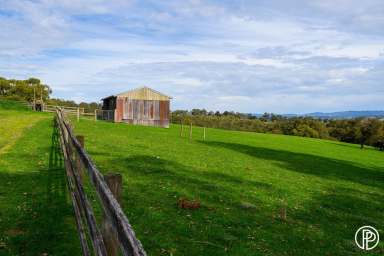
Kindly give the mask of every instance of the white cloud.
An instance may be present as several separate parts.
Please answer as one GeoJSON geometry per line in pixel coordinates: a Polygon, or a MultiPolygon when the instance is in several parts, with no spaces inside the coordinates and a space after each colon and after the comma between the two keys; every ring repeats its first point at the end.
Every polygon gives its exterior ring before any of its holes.
{"type": "Polygon", "coordinates": [[[378,24],[383,24],[384,3],[377,1],[359,2],[353,1],[299,1],[295,3],[287,1],[269,1],[256,4],[252,1],[225,3],[218,1],[160,1],[156,2],[136,1],[83,1],[23,1],[2,1],[0,8],[0,76],[23,78],[36,75],[54,88],[54,96],[82,100],[98,100],[104,96],[144,84],[174,96],[174,108],[200,108],[241,111],[248,112],[298,112],[347,109],[361,107],[384,108],[383,102],[377,99],[384,96],[381,82],[384,47],[384,33],[378,24]]]}
{"type": "Polygon", "coordinates": [[[239,96],[234,95],[230,96],[222,96],[218,97],[219,100],[226,101],[248,101],[252,99],[251,97],[243,96],[239,96]]]}

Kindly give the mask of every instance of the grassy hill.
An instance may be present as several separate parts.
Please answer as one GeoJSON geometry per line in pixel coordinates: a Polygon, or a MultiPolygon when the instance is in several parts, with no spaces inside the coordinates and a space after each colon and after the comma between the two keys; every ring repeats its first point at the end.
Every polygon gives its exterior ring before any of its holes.
{"type": "Polygon", "coordinates": [[[66,185],[64,177],[64,171],[57,161],[58,153],[52,142],[52,115],[48,114],[29,111],[22,105],[11,101],[0,101],[0,255],[45,255],[80,255],[80,251],[77,232],[72,214],[72,207],[67,197],[66,185]]]}
{"type": "MultiPolygon", "coordinates": [[[[361,225],[371,225],[384,232],[384,153],[368,148],[360,151],[359,146],[337,142],[297,137],[208,129],[206,142],[202,140],[202,128],[193,128],[193,142],[179,136],[179,126],[164,129],[82,120],[78,123],[74,122],[76,134],[86,135],[86,148],[103,172],[113,171],[122,173],[124,181],[123,207],[149,255],[358,255],[362,252],[354,245],[354,233],[361,225]],[[194,210],[179,209],[177,204],[180,197],[199,200],[202,208],[194,210]],[[287,217],[285,221],[280,218],[280,208],[287,208],[287,217]]],[[[383,241],[371,254],[382,254],[384,250],[383,241]]]]}
{"type": "Polygon", "coordinates": [[[6,110],[15,110],[24,111],[28,110],[28,107],[24,104],[21,102],[19,102],[11,100],[1,99],[0,97],[0,108],[2,111],[3,112],[6,110]]]}
{"type": "MultiPolygon", "coordinates": [[[[193,128],[193,141],[179,137],[179,126],[173,126],[169,129],[116,124],[99,121],[82,120],[73,122],[77,134],[86,136],[86,148],[102,172],[121,172],[124,180],[123,208],[149,255],[360,255],[361,251],[354,245],[354,233],[361,225],[373,225],[383,235],[384,219],[384,153],[370,148],[360,150],[357,145],[298,137],[207,129],[207,140],[202,141],[202,128],[193,128]],[[180,209],[177,204],[180,197],[201,201],[201,208],[193,210],[180,209]],[[286,220],[281,220],[280,209],[285,207],[287,214],[286,220]]],[[[79,243],[70,202],[67,194],[64,175],[57,148],[53,141],[52,115],[28,111],[19,106],[0,101],[0,255],[79,255],[79,243]]],[[[378,248],[365,255],[383,255],[384,246],[382,241],[378,248]]]]}

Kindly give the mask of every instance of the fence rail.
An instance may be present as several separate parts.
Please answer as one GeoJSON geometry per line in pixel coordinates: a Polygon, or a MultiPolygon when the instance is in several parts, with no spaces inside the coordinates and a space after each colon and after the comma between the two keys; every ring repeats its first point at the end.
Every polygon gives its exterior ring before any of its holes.
{"type": "Polygon", "coordinates": [[[69,107],[65,106],[65,107],[53,105],[50,105],[44,104],[43,109],[44,112],[56,112],[56,109],[59,108],[66,112],[67,113],[77,114],[79,112],[80,115],[84,115],[85,113],[85,112],[84,108],[73,107],[69,107]]]}
{"type": "Polygon", "coordinates": [[[63,109],[56,109],[55,124],[60,132],[60,144],[63,152],[68,186],[71,196],[76,219],[76,222],[83,253],[83,255],[91,255],[87,239],[91,241],[92,248],[95,255],[110,255],[109,250],[106,246],[107,238],[103,236],[97,224],[93,209],[86,195],[82,179],[83,179],[82,166],[86,169],[91,183],[96,191],[103,209],[105,218],[116,234],[119,247],[123,255],[144,256],[146,255],[141,243],[136,237],[134,232],[129,223],[128,219],[122,210],[121,207],[108,186],[103,176],[97,168],[75,135],[63,109]]]}
{"type": "Polygon", "coordinates": [[[15,101],[33,110],[45,112],[57,113],[56,112],[57,109],[61,109],[64,112],[69,115],[76,116],[79,121],[80,117],[84,117],[89,119],[91,118],[96,121],[98,120],[113,121],[115,116],[115,111],[113,110],[109,110],[95,109],[94,111],[90,112],[86,112],[84,107],[80,107],[62,106],[46,104],[45,103],[41,104],[39,104],[40,108],[37,108],[34,102],[20,101],[15,101]]]}

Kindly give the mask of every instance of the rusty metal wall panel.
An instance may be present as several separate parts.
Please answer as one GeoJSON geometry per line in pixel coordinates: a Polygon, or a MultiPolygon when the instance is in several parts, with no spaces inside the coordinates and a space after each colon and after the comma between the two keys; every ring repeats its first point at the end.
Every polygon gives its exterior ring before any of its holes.
{"type": "Polygon", "coordinates": [[[160,115],[159,114],[160,110],[159,101],[154,101],[154,120],[158,120],[160,119],[160,115]]]}
{"type": "Polygon", "coordinates": [[[149,118],[152,120],[154,120],[154,101],[149,101],[149,118]]]}
{"type": "Polygon", "coordinates": [[[165,106],[166,104],[165,111],[165,118],[163,119],[168,120],[169,120],[170,108],[170,101],[165,101],[165,106]]]}
{"type": "Polygon", "coordinates": [[[124,98],[124,105],[123,110],[124,108],[123,118],[124,120],[128,119],[129,111],[129,106],[128,99],[126,98],[124,98]]]}
{"type": "Polygon", "coordinates": [[[143,120],[144,118],[144,102],[143,100],[139,100],[138,102],[139,106],[139,113],[138,120],[143,120]]]}
{"type": "Polygon", "coordinates": [[[162,120],[166,120],[168,119],[169,109],[169,101],[161,101],[159,102],[160,106],[160,118],[158,119],[162,120]]]}
{"type": "Polygon", "coordinates": [[[133,104],[132,100],[128,100],[128,119],[133,119],[133,104]]]}
{"type": "Polygon", "coordinates": [[[147,105],[148,105],[146,100],[144,100],[143,103],[143,118],[141,119],[148,120],[148,110],[147,105]]]}
{"type": "Polygon", "coordinates": [[[137,102],[139,101],[136,100],[132,100],[132,119],[135,120],[139,118],[138,115],[138,106],[137,102]]]}
{"type": "Polygon", "coordinates": [[[145,100],[140,100],[118,97],[118,105],[116,117],[116,120],[121,121],[128,123],[152,126],[165,127],[169,127],[169,101],[145,100]]]}
{"type": "Polygon", "coordinates": [[[124,105],[124,99],[118,98],[116,104],[115,116],[114,118],[115,122],[119,122],[123,119],[124,105]]]}
{"type": "Polygon", "coordinates": [[[159,101],[159,119],[162,120],[164,119],[164,105],[163,101],[159,101]]]}

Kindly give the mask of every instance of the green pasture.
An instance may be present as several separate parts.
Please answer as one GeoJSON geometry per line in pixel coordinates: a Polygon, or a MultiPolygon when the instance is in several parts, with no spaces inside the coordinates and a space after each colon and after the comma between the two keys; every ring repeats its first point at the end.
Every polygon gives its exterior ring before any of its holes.
{"type": "Polygon", "coordinates": [[[52,138],[53,131],[52,122],[53,115],[28,111],[23,106],[8,102],[0,101],[0,255],[80,255],[80,248],[71,205],[66,188],[64,172],[57,147],[52,138]]]}
{"type": "MultiPolygon", "coordinates": [[[[82,120],[74,123],[76,133],[86,136],[86,148],[103,173],[111,171],[122,173],[124,182],[123,208],[149,255],[358,255],[362,252],[354,244],[354,233],[361,225],[371,225],[384,232],[384,153],[371,148],[361,150],[358,145],[298,137],[207,129],[207,137],[204,142],[202,128],[193,127],[193,140],[189,141],[189,130],[184,130],[184,137],[180,137],[180,126],[174,125],[167,129],[82,120]],[[180,209],[177,202],[181,198],[201,201],[201,208],[193,210],[180,209]],[[283,220],[280,213],[282,208],[286,208],[287,218],[283,220]]],[[[383,254],[383,242],[371,254],[383,254]]]]}
{"type": "MultiPolygon", "coordinates": [[[[85,136],[85,148],[103,173],[118,172],[123,175],[123,190],[122,207],[149,255],[362,255],[354,242],[355,231],[362,225],[375,226],[384,238],[384,153],[371,148],[361,150],[358,145],[290,136],[207,129],[207,136],[204,142],[202,128],[194,127],[192,141],[188,137],[188,129],[180,138],[180,127],[174,124],[168,129],[118,124],[83,119],[73,122],[76,134],[85,136]],[[201,207],[197,209],[182,209],[177,205],[180,198],[200,201],[201,207]],[[282,209],[286,209],[286,220],[281,215],[282,209]]],[[[52,125],[53,115],[44,113],[35,113],[10,103],[0,102],[0,255],[80,255],[80,248],[60,155],[52,125]]],[[[383,255],[384,249],[382,241],[377,248],[363,255],[383,255]]]]}

